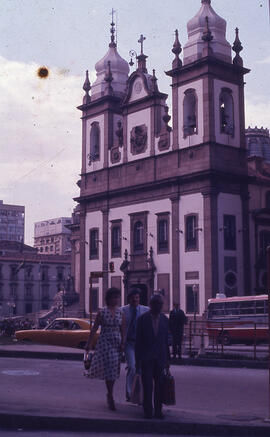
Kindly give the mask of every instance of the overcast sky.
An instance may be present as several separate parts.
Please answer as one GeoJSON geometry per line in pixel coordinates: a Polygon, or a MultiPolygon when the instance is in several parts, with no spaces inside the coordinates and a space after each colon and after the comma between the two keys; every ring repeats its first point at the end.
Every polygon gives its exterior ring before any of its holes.
{"type": "MultiPolygon", "coordinates": [[[[109,41],[110,11],[112,7],[117,10],[118,34],[118,50],[128,61],[130,49],[139,50],[137,40],[142,32],[146,37],[145,52],[148,56],[148,69],[156,68],[160,91],[170,93],[170,81],[163,72],[170,69],[173,57],[171,50],[174,39],[174,30],[178,27],[182,46],[187,40],[186,23],[199,9],[201,0],[113,0],[113,4],[105,0],[2,0],[0,18],[0,197],[4,203],[26,205],[26,243],[33,244],[34,223],[44,219],[70,215],[75,205],[72,198],[80,193],[76,184],[81,168],[81,129],[80,112],[75,108],[81,103],[83,94],[82,87],[86,68],[91,72],[91,80],[94,80],[94,65],[106,53],[109,41]],[[42,80],[37,77],[36,70],[44,64],[50,71],[49,79],[42,80]]],[[[227,38],[232,44],[236,25],[240,30],[240,36],[244,49],[241,53],[246,67],[252,70],[246,77],[246,125],[270,127],[269,79],[270,67],[269,0],[212,0],[212,6],[227,22],[227,38]]]]}

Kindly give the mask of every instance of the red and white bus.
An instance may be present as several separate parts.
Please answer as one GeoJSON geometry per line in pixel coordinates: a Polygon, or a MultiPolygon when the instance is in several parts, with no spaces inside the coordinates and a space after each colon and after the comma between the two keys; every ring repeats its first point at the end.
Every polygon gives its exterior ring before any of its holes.
{"type": "Polygon", "coordinates": [[[221,297],[210,299],[208,300],[207,319],[207,331],[210,339],[223,343],[224,345],[228,345],[233,342],[238,343],[260,342],[268,341],[268,295],[248,296],[239,296],[226,298],[223,294],[221,297]]]}

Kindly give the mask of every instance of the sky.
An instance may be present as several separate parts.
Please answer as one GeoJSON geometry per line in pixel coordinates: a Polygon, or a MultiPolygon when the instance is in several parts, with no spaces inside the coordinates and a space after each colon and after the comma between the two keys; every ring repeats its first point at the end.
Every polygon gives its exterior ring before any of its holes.
{"type": "MultiPolygon", "coordinates": [[[[141,33],[145,35],[144,51],[148,56],[148,70],[155,68],[160,91],[171,94],[170,80],[163,72],[170,70],[173,57],[171,50],[174,39],[174,29],[178,29],[182,47],[187,41],[186,23],[199,11],[201,0],[113,0],[113,3],[103,0],[1,0],[0,14],[0,199],[9,204],[26,205],[26,244],[33,244],[34,222],[61,216],[70,216],[76,204],[72,199],[80,194],[76,182],[80,179],[81,161],[81,113],[75,108],[82,103],[85,70],[89,69],[91,82],[95,77],[95,63],[106,54],[110,37],[110,12],[113,7],[117,12],[117,41],[120,55],[128,61],[130,49],[139,51],[138,39],[141,33]],[[40,79],[36,73],[40,66],[46,66],[50,73],[48,79],[40,79]]],[[[245,66],[252,71],[246,77],[245,95],[246,99],[246,126],[270,127],[270,90],[269,83],[270,69],[269,0],[212,0],[212,8],[227,21],[227,40],[233,44],[235,27],[239,27],[241,41],[244,49],[241,53],[245,66]]]]}

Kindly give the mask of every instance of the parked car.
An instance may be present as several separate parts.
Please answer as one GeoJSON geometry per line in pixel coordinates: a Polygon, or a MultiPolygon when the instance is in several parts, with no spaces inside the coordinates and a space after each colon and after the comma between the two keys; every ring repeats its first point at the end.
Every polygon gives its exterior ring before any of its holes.
{"type": "MultiPolygon", "coordinates": [[[[83,348],[85,347],[89,334],[90,328],[90,323],[87,319],[69,318],[57,318],[46,327],[47,328],[42,329],[20,330],[15,333],[16,338],[20,341],[62,346],[68,347],[83,348]]],[[[96,344],[98,333],[97,333],[94,341],[94,345],[96,344]]]]}

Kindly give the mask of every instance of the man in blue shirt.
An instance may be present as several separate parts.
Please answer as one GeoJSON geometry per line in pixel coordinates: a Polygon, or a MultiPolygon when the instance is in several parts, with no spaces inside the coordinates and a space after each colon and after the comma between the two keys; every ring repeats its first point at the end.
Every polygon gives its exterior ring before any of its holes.
{"type": "Polygon", "coordinates": [[[135,363],[135,351],[136,329],[137,321],[138,317],[148,311],[150,309],[146,306],[140,305],[140,291],[138,288],[132,287],[128,295],[128,305],[122,307],[123,314],[124,318],[125,330],[125,355],[127,364],[126,387],[126,400],[130,401],[132,386],[134,378],[136,372],[135,363]]]}

